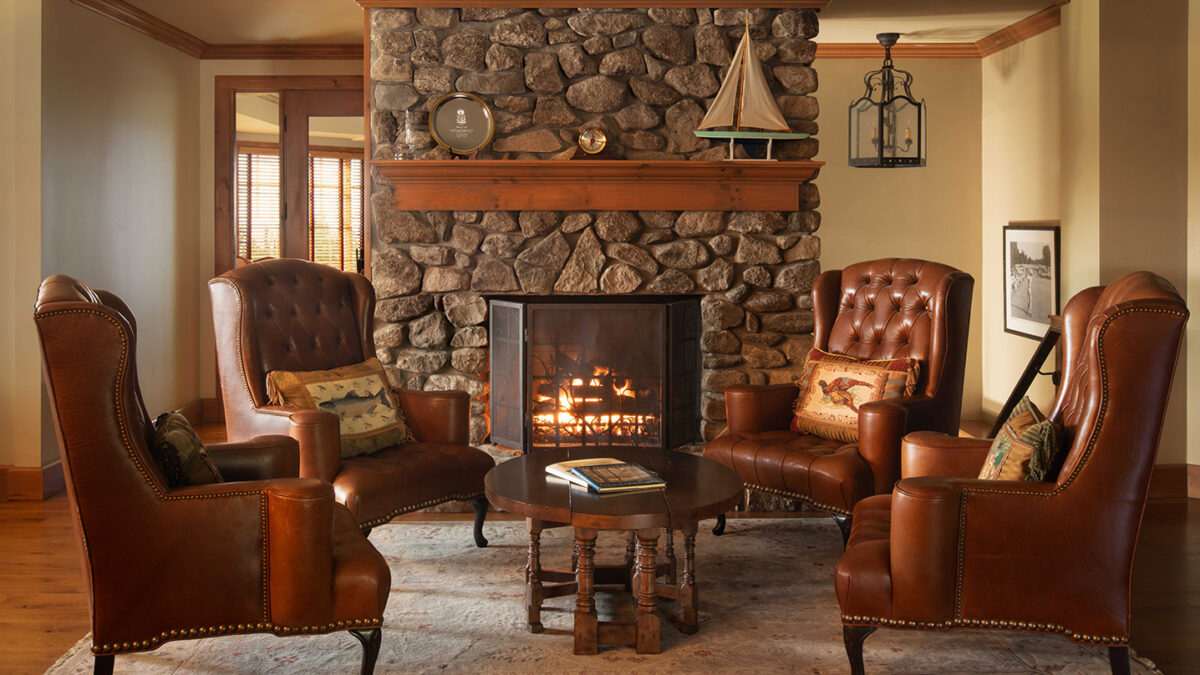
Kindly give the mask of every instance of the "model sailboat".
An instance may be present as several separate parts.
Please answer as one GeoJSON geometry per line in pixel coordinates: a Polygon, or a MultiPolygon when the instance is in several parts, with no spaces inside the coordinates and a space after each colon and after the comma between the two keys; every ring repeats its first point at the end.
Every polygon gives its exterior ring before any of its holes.
{"type": "Polygon", "coordinates": [[[734,144],[737,139],[767,139],[766,159],[771,159],[772,140],[808,138],[808,134],[792,133],[773,97],[762,70],[762,65],[754,51],[747,19],[745,30],[721,87],[695,133],[699,137],[729,139],[729,159],[734,159],[734,144]],[[716,130],[721,127],[729,127],[729,130],[716,130]]]}

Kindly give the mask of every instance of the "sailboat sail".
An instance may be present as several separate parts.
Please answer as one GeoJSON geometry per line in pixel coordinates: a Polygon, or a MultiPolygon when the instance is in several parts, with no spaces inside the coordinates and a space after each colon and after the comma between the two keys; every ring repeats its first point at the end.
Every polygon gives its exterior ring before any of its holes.
{"type": "Polygon", "coordinates": [[[764,77],[761,64],[752,47],[747,26],[721,87],[710,108],[698,127],[701,130],[722,127],[733,127],[736,131],[742,127],[752,127],[773,131],[790,131],[788,126],[772,95],[764,77]]]}

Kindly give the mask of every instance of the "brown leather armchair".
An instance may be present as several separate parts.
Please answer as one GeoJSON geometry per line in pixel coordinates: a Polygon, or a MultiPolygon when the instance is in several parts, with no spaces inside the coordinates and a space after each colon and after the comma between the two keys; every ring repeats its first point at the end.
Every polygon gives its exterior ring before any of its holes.
{"type": "Polygon", "coordinates": [[[147,449],[152,424],[143,404],[135,366],[136,324],[125,303],[109,292],[92,290],[69,276],[55,275],[41,284],[34,316],[39,333],[47,389],[88,589],[96,672],[112,672],[114,654],[152,650],[169,641],[242,633],[315,634],[347,629],[364,644],[362,672],[371,673],[380,645],[380,628],[390,587],[390,572],[384,559],[367,541],[346,509],[335,503],[328,482],[295,478],[298,468],[296,441],[279,435],[209,446],[211,456],[229,482],[170,489],[147,449]]]}
{"type": "MultiPolygon", "coordinates": [[[[725,393],[727,431],[706,446],[704,455],[736,470],[747,488],[804,501],[832,513],[847,538],[853,509],[858,501],[871,495],[890,492],[900,473],[900,443],[909,430],[958,431],[973,284],[970,275],[943,264],[911,259],[881,259],[821,273],[813,285],[814,347],[861,359],[914,358],[920,360],[920,376],[913,396],[872,402],[860,406],[858,443],[847,444],[789,430],[798,388],[793,384],[730,387],[725,393]]],[[[713,534],[722,534],[725,520],[721,515],[713,534]]]]}
{"type": "Polygon", "coordinates": [[[863,673],[862,640],[879,627],[925,630],[998,629],[1060,634],[1075,642],[1108,646],[1113,673],[1129,673],[1130,599],[1132,562],[1168,396],[1188,312],[1176,290],[1161,277],[1140,271],[1075,295],[1064,310],[1064,376],[1050,416],[1063,430],[1069,451],[1055,482],[976,480],[991,441],[915,433],[904,440],[904,476],[892,494],[870,497],[857,504],[851,538],[834,574],[848,654],[853,672],[863,673]]]}
{"type": "Polygon", "coordinates": [[[479,548],[488,545],[481,531],[488,507],[483,486],[484,475],[495,465],[489,454],[468,445],[469,397],[464,391],[395,390],[416,441],[351,458],[340,457],[339,420],[335,413],[267,404],[266,374],[274,370],[299,371],[326,370],[361,362],[376,355],[373,335],[375,296],[371,283],[359,274],[343,272],[327,265],[296,259],[273,259],[243,265],[209,281],[227,434],[232,441],[264,434],[285,434],[298,440],[300,448],[300,475],[332,482],[338,501],[346,505],[364,531],[387,522],[397,515],[451,500],[472,500],[475,510],[474,539],[479,548]]]}

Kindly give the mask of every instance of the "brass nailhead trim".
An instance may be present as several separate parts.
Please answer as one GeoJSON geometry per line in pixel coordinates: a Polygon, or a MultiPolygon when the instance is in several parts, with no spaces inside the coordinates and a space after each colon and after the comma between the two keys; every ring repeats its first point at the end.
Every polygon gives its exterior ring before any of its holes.
{"type": "Polygon", "coordinates": [[[801,500],[820,509],[832,512],[841,515],[851,516],[851,511],[819,502],[806,495],[784,490],[774,488],[770,488],[754,484],[744,483],[744,488],[752,490],[772,494],[789,498],[801,500]]]}
{"type": "Polygon", "coordinates": [[[902,629],[915,628],[929,630],[951,630],[959,628],[972,628],[981,627],[1028,632],[1058,633],[1076,642],[1115,645],[1128,645],[1129,636],[1108,635],[1104,636],[1077,633],[1059,624],[1047,624],[1001,619],[952,619],[936,623],[911,621],[871,616],[848,615],[842,614],[842,622],[847,625],[871,625],[902,629]]]}
{"type": "Polygon", "coordinates": [[[468,501],[473,500],[484,495],[483,491],[466,495],[460,494],[454,494],[439,498],[404,507],[394,510],[388,514],[363,523],[359,523],[360,528],[365,529],[369,528],[389,522],[395,516],[436,505],[449,501],[468,501]]]}
{"type": "Polygon", "coordinates": [[[91,651],[95,654],[110,654],[123,652],[142,651],[154,649],[166,642],[215,634],[230,634],[268,632],[279,634],[311,634],[326,633],[345,628],[348,623],[357,626],[377,628],[382,626],[383,617],[350,619],[319,625],[296,627],[281,626],[270,622],[254,624],[223,625],[163,630],[158,635],[142,640],[128,642],[105,644],[93,644],[91,651]]]}

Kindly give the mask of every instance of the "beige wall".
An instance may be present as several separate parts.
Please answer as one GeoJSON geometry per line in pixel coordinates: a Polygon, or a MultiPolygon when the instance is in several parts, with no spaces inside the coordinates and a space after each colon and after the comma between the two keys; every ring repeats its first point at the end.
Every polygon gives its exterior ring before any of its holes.
{"type": "MultiPolygon", "coordinates": [[[[982,366],[982,407],[990,418],[998,413],[1037,346],[1037,341],[1005,332],[1003,306],[1003,227],[1011,221],[1054,220],[1061,218],[1061,132],[1060,31],[1052,30],[982,59],[982,283],[977,285],[977,299],[982,305],[982,350],[985,355],[982,366]]],[[[1049,377],[1038,377],[1028,394],[1043,411],[1052,404],[1055,389],[1049,377]]]]}
{"type": "MultiPolygon", "coordinates": [[[[1188,133],[1187,150],[1188,154],[1187,255],[1187,297],[1194,300],[1200,297],[1200,134],[1192,131],[1200,129],[1200,0],[1190,0],[1188,22],[1188,133]]],[[[1187,420],[1200,420],[1200,318],[1190,320],[1186,332],[1186,379],[1188,390],[1186,405],[1187,420]]],[[[1188,464],[1200,465],[1200,422],[1188,425],[1186,460],[1188,464]]],[[[1195,306],[1192,311],[1200,311],[1195,306]]],[[[1191,494],[1193,498],[1200,494],[1191,494]]]]}
{"type": "Polygon", "coordinates": [[[822,222],[819,232],[822,244],[821,268],[836,269],[857,261],[886,257],[916,257],[947,263],[970,273],[976,280],[962,414],[965,420],[979,416],[981,393],[981,190],[980,61],[976,59],[898,59],[896,66],[914,73],[914,94],[928,101],[929,119],[928,165],[924,168],[878,169],[850,168],[847,159],[847,106],[862,95],[864,73],[879,68],[882,59],[818,59],[815,65],[819,75],[820,131],[821,150],[816,159],[826,162],[816,181],[820,189],[822,222]]]}
{"type": "Polygon", "coordinates": [[[36,289],[40,280],[40,184],[41,14],[41,3],[24,0],[0,0],[0,97],[0,251],[3,282],[0,286],[0,465],[37,466],[41,464],[40,365],[35,328],[31,316],[36,289]]]}

